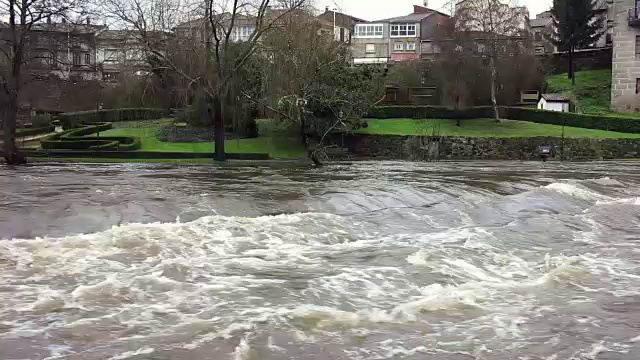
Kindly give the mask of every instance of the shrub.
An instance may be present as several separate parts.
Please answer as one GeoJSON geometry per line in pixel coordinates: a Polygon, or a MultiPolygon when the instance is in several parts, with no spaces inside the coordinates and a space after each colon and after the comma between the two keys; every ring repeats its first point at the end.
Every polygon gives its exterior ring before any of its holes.
{"type": "Polygon", "coordinates": [[[32,122],[34,128],[40,128],[45,127],[51,125],[52,118],[50,114],[46,113],[42,114],[39,114],[32,116],[31,120],[31,124],[32,122]]]}
{"type": "Polygon", "coordinates": [[[392,118],[404,118],[425,119],[429,118],[446,119],[470,119],[487,117],[487,113],[492,107],[475,107],[462,110],[458,110],[440,106],[379,106],[372,109],[366,117],[371,118],[383,119],[392,118]]]}
{"type": "MultiPolygon", "coordinates": [[[[560,125],[584,128],[630,133],[640,133],[640,119],[636,118],[613,117],[613,116],[566,113],[520,107],[500,107],[501,118],[547,124],[560,125]]],[[[421,106],[382,106],[373,108],[368,117],[381,119],[392,118],[404,118],[427,119],[433,118],[450,119],[465,119],[488,118],[493,117],[493,107],[475,107],[463,110],[454,110],[441,107],[421,106]]]]}
{"type": "Polygon", "coordinates": [[[31,136],[50,133],[54,131],[55,131],[55,127],[48,125],[50,126],[37,127],[25,129],[18,129],[16,132],[16,136],[19,137],[31,136]]]}
{"type": "Polygon", "coordinates": [[[81,128],[72,129],[53,135],[41,142],[42,149],[52,150],[90,150],[113,151],[129,151],[141,149],[141,143],[140,139],[136,137],[120,136],[86,136],[111,129],[112,123],[99,123],[81,128]]]}
{"type": "Polygon", "coordinates": [[[557,112],[542,110],[512,107],[501,108],[502,116],[509,119],[526,121],[538,123],[558,125],[613,131],[627,133],[640,133],[640,119],[636,118],[630,118],[596,115],[557,112]]]}
{"type": "Polygon", "coordinates": [[[167,115],[167,111],[163,109],[137,108],[125,108],[121,109],[113,109],[97,111],[88,111],[64,113],[59,116],[62,123],[65,128],[69,128],[81,126],[83,124],[101,122],[117,122],[124,121],[145,120],[158,119],[167,115]]]}

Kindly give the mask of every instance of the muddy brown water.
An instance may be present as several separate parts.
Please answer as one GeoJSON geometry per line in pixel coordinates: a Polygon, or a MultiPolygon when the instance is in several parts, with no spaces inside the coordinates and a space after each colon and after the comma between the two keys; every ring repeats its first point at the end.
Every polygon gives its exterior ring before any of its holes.
{"type": "Polygon", "coordinates": [[[164,165],[88,165],[38,164],[0,173],[0,359],[551,359],[640,359],[640,162],[611,162],[574,164],[505,162],[412,163],[406,162],[359,162],[334,164],[318,170],[291,165],[238,166],[164,165]]]}

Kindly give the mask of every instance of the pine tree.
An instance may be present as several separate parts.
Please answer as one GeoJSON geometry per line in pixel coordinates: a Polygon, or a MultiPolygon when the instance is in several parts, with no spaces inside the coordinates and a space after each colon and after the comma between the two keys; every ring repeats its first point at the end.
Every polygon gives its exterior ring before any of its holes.
{"type": "Polygon", "coordinates": [[[553,5],[552,12],[555,31],[550,40],[557,46],[559,51],[568,53],[569,57],[569,63],[568,76],[575,86],[575,82],[573,56],[575,50],[589,47],[596,43],[604,33],[602,30],[603,20],[597,14],[595,2],[591,0],[554,0],[553,5]]]}

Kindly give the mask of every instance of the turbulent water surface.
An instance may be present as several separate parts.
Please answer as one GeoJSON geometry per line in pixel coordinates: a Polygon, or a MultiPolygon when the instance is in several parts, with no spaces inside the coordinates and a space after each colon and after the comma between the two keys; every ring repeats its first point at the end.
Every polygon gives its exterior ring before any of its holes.
{"type": "Polygon", "coordinates": [[[640,163],[623,162],[578,164],[506,163],[438,163],[366,162],[333,165],[318,169],[287,166],[237,167],[142,165],[41,165],[0,172],[0,359],[562,359],[640,359],[640,163]]]}

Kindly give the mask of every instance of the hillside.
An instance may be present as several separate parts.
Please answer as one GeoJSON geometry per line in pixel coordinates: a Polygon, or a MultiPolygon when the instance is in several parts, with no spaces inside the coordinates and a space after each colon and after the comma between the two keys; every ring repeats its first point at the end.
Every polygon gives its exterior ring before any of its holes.
{"type": "Polygon", "coordinates": [[[574,89],[566,73],[555,75],[547,76],[546,80],[548,85],[547,93],[561,93],[574,99],[576,106],[576,111],[581,113],[602,114],[611,114],[610,108],[611,92],[611,69],[603,70],[591,70],[576,72],[576,84],[574,89]]]}

